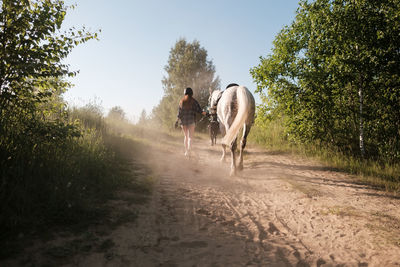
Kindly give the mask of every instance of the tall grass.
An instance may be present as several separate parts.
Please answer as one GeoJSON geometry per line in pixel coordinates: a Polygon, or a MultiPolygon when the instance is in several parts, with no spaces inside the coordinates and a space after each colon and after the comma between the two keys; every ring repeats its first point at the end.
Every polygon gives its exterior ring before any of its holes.
{"type": "Polygon", "coordinates": [[[8,131],[8,135],[2,133],[0,144],[1,151],[0,164],[1,168],[0,203],[1,216],[0,225],[2,229],[0,240],[22,232],[29,231],[39,226],[78,222],[88,216],[92,216],[97,203],[102,203],[105,198],[109,197],[118,186],[126,183],[128,176],[126,170],[123,166],[125,163],[109,141],[113,138],[108,132],[107,126],[100,110],[94,106],[88,106],[81,108],[75,108],[69,111],[66,117],[53,121],[37,120],[39,130],[25,129],[22,124],[14,123],[14,127],[21,127],[21,130],[8,131]]]}
{"type": "Polygon", "coordinates": [[[266,148],[273,150],[285,151],[285,152],[293,150],[293,145],[289,142],[282,126],[281,122],[277,121],[270,121],[267,123],[261,124],[258,120],[252,128],[249,135],[249,141],[260,145],[266,148]]]}
{"type": "Polygon", "coordinates": [[[292,142],[289,137],[285,132],[284,123],[282,119],[269,119],[267,120],[257,120],[250,133],[249,137],[249,141],[273,151],[285,152],[313,158],[318,160],[322,163],[333,168],[356,175],[360,181],[382,188],[388,191],[400,193],[400,163],[390,163],[379,160],[358,158],[345,153],[336,148],[329,147],[325,145],[317,144],[304,144],[292,142]]]}

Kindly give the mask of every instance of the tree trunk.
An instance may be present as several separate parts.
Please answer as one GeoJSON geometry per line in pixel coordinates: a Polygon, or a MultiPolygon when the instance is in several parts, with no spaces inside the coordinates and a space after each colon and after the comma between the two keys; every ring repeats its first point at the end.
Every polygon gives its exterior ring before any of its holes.
{"type": "Polygon", "coordinates": [[[359,144],[361,155],[364,159],[365,154],[364,139],[364,132],[363,109],[363,102],[364,98],[363,91],[363,84],[361,80],[358,95],[359,93],[359,122],[360,120],[359,129],[359,144]]]}

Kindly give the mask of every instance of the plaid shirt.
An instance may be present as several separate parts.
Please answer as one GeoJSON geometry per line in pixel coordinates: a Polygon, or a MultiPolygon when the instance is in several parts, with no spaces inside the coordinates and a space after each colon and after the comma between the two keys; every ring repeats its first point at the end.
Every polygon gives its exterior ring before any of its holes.
{"type": "Polygon", "coordinates": [[[198,102],[194,99],[191,100],[193,100],[192,105],[190,109],[184,109],[180,106],[179,105],[178,113],[177,117],[180,119],[181,123],[181,125],[186,125],[184,126],[190,125],[195,123],[196,113],[202,113],[202,110],[198,102]]]}

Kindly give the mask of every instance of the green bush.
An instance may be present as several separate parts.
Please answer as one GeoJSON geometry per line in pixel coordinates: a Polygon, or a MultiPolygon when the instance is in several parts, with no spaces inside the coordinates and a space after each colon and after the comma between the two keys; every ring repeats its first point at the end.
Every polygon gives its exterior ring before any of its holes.
{"type": "Polygon", "coordinates": [[[340,149],[334,146],[330,146],[316,142],[299,143],[296,138],[292,138],[286,131],[285,126],[285,119],[281,116],[271,116],[271,114],[264,116],[259,116],[262,109],[259,108],[257,118],[249,136],[249,141],[275,152],[283,152],[292,153],[316,159],[329,166],[349,173],[358,175],[361,180],[370,184],[384,189],[390,191],[400,192],[400,164],[388,162],[384,163],[380,160],[368,159],[363,159],[352,155],[346,150],[340,149]]]}
{"type": "Polygon", "coordinates": [[[0,34],[3,40],[0,44],[0,212],[0,226],[2,230],[0,237],[20,231],[25,227],[33,227],[53,220],[64,221],[79,219],[83,210],[93,207],[92,203],[111,192],[121,179],[119,168],[114,153],[105,143],[106,128],[100,110],[94,104],[68,112],[62,95],[71,85],[66,79],[75,75],[63,61],[75,46],[97,37],[97,33],[91,33],[83,29],[79,30],[74,27],[64,33],[61,27],[67,11],[70,7],[65,5],[64,1],[27,1],[5,0],[0,2],[0,34]]]}
{"type": "Polygon", "coordinates": [[[51,121],[31,117],[29,121],[16,115],[12,121],[8,116],[8,127],[3,127],[0,142],[1,155],[0,153],[1,178],[2,182],[0,186],[0,210],[2,215],[0,219],[0,226],[4,229],[3,234],[16,232],[33,223],[39,225],[44,223],[57,221],[61,222],[78,220],[83,210],[90,209],[92,204],[110,194],[124,179],[120,163],[111,147],[107,147],[105,142],[106,134],[106,127],[101,114],[87,106],[80,109],[75,109],[66,117],[51,121]]]}

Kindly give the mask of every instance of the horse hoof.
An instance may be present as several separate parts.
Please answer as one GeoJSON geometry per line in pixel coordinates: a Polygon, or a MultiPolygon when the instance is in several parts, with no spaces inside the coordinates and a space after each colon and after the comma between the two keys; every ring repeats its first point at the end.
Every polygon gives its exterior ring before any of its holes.
{"type": "Polygon", "coordinates": [[[243,169],[243,165],[240,165],[236,168],[240,171],[244,170],[243,169]]]}
{"type": "Polygon", "coordinates": [[[232,177],[236,176],[236,171],[235,170],[231,170],[230,175],[232,177]]]}

